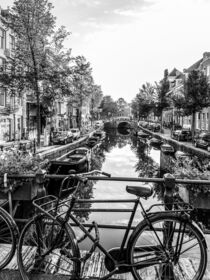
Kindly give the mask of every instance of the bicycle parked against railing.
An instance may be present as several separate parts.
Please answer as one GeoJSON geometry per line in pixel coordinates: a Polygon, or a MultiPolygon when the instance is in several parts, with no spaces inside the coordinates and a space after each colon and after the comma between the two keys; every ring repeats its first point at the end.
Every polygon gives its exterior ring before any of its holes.
{"type": "MultiPolygon", "coordinates": [[[[127,186],[126,191],[135,196],[133,209],[128,222],[128,226],[124,234],[120,248],[114,248],[107,251],[100,243],[98,225],[94,222],[88,230],[75,216],[74,212],[77,201],[77,191],[91,179],[92,172],[84,174],[71,175],[63,179],[60,194],[63,192],[71,192],[71,197],[64,200],[50,195],[34,200],[34,205],[39,212],[27,223],[22,232],[19,240],[18,249],[18,263],[21,275],[24,280],[32,279],[32,273],[59,274],[66,275],[73,279],[81,279],[85,263],[98,248],[105,255],[104,264],[107,270],[107,274],[99,279],[107,279],[116,274],[131,272],[135,280],[150,279],[174,279],[178,280],[185,279],[193,280],[202,279],[207,265],[207,248],[205,239],[201,230],[190,218],[190,209],[175,207],[171,210],[155,212],[153,208],[157,205],[152,206],[146,211],[142,205],[141,198],[147,198],[151,196],[153,192],[152,188],[148,186],[127,186]],[[140,204],[142,211],[143,219],[134,229],[129,237],[132,223],[134,219],[137,208],[140,204]],[[79,249],[78,243],[86,238],[92,241],[92,245],[89,251],[84,254],[79,249]],[[69,221],[73,222],[85,234],[77,240],[75,232],[69,221]],[[91,233],[92,229],[95,233],[91,233]]],[[[97,174],[108,175],[105,173],[97,171],[97,174]]]]}

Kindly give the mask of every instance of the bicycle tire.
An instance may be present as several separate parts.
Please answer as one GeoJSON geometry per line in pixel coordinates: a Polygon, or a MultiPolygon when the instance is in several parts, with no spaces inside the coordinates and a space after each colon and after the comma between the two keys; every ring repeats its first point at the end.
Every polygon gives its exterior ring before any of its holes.
{"type": "Polygon", "coordinates": [[[17,258],[20,273],[23,280],[28,280],[32,279],[34,274],[42,274],[49,275],[56,274],[68,276],[68,279],[79,279],[80,271],[80,262],[72,259],[72,257],[79,259],[80,257],[80,253],[75,237],[74,233],[70,226],[66,223],[63,227],[63,234],[58,236],[56,233],[60,232],[62,225],[62,219],[59,221],[55,221],[47,216],[41,214],[33,218],[26,224],[21,233],[20,238],[18,243],[17,258]],[[68,253],[61,253],[65,250],[68,253]]]}
{"type": "Polygon", "coordinates": [[[169,214],[160,213],[152,216],[149,219],[153,227],[156,228],[157,236],[145,220],[140,223],[134,230],[129,240],[128,244],[127,257],[129,262],[132,266],[132,274],[136,280],[153,279],[171,279],[182,280],[180,279],[200,280],[204,275],[207,263],[207,246],[203,235],[198,227],[191,222],[179,216],[168,213],[169,214]],[[170,261],[166,263],[166,256],[163,246],[171,257],[170,261]],[[176,254],[176,247],[178,248],[177,244],[181,244],[180,253],[176,254]],[[158,238],[162,241],[163,247],[159,244],[158,238]],[[142,266],[144,261],[146,265],[142,266]]]}
{"type": "Polygon", "coordinates": [[[17,227],[14,222],[10,215],[4,209],[0,208],[0,248],[1,252],[0,259],[0,270],[7,266],[13,257],[15,253],[16,247],[16,241],[18,233],[17,227]]]}

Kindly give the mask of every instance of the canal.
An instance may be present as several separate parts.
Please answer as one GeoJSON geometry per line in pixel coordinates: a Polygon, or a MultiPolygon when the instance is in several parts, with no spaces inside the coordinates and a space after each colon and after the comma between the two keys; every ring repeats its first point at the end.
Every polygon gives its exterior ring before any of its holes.
{"type": "MultiPolygon", "coordinates": [[[[111,174],[114,177],[160,177],[160,168],[161,154],[160,149],[153,147],[146,141],[141,140],[134,135],[130,130],[112,130],[114,129],[106,131],[106,137],[99,149],[93,152],[92,157],[92,169],[99,169],[111,174]]],[[[110,212],[91,212],[90,209],[102,208],[105,209],[115,208],[122,209],[131,209],[132,207],[131,203],[93,203],[92,206],[89,202],[85,204],[87,211],[76,215],[84,222],[96,221],[98,224],[126,226],[131,213],[125,212],[116,213],[110,212]]],[[[103,200],[124,199],[133,199],[134,197],[126,192],[126,185],[144,185],[145,183],[103,181],[91,182],[88,188],[81,192],[81,198],[90,198],[103,200]]],[[[105,247],[108,248],[119,246],[123,236],[124,230],[120,229],[109,229],[100,229],[100,239],[105,247]]],[[[158,203],[162,203],[162,187],[156,184],[153,196],[146,200],[142,200],[143,204],[146,209],[152,205],[158,203]]],[[[196,218],[198,218],[208,226],[208,218],[209,211],[200,209],[196,218]]],[[[137,224],[142,219],[141,209],[138,209],[133,225],[137,224]]],[[[174,162],[175,158],[173,156],[167,160],[174,162]]],[[[88,245],[84,242],[84,249],[88,245]]]]}

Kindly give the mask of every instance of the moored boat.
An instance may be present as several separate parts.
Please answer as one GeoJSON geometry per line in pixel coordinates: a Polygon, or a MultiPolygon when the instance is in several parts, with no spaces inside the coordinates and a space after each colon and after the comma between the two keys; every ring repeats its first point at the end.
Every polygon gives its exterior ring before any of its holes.
{"type": "Polygon", "coordinates": [[[137,134],[138,137],[146,139],[150,137],[150,135],[142,131],[139,131],[137,134]]]}
{"type": "MultiPolygon", "coordinates": [[[[91,150],[85,147],[79,147],[56,159],[51,161],[48,170],[48,174],[67,175],[73,173],[77,173],[88,172],[90,168],[91,160],[91,150]]],[[[48,194],[58,195],[62,179],[50,179],[48,182],[46,187],[48,194]]]]}
{"type": "Polygon", "coordinates": [[[98,130],[94,132],[93,131],[92,137],[97,137],[100,139],[98,140],[102,140],[105,139],[106,133],[102,130],[98,130]]]}
{"type": "Polygon", "coordinates": [[[160,139],[158,139],[154,137],[153,137],[149,140],[149,144],[154,147],[156,148],[160,148],[163,143],[164,142],[160,139]]]}
{"type": "Polygon", "coordinates": [[[89,137],[86,143],[87,147],[92,148],[96,145],[99,144],[100,141],[99,138],[100,137],[92,136],[90,137],[89,137]]]}
{"type": "Polygon", "coordinates": [[[161,151],[164,153],[169,154],[173,154],[175,151],[173,146],[168,144],[162,144],[161,147],[161,151]]]}

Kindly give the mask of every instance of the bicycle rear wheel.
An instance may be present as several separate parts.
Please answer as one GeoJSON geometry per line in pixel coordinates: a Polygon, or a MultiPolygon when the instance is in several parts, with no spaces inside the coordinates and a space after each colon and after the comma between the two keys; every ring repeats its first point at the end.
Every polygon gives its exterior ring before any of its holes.
{"type": "Polygon", "coordinates": [[[17,232],[16,227],[15,229],[11,220],[12,219],[6,211],[1,208],[0,209],[0,252],[1,250],[0,259],[0,270],[4,268],[11,260],[14,255],[16,248],[16,234],[17,232]]]}
{"type": "Polygon", "coordinates": [[[190,222],[169,213],[170,214],[158,214],[149,218],[152,226],[151,228],[145,220],[138,225],[131,236],[128,243],[128,259],[133,266],[132,269],[132,274],[136,280],[150,279],[173,280],[171,279],[182,280],[186,279],[191,280],[195,280],[202,279],[207,265],[207,250],[204,238],[200,230],[190,222]]]}
{"type": "Polygon", "coordinates": [[[62,222],[55,221],[47,216],[45,215],[38,215],[29,221],[24,228],[21,234],[18,245],[18,264],[22,279],[27,280],[32,279],[32,275],[39,274],[51,275],[55,274],[68,276],[68,279],[78,279],[80,272],[80,262],[75,259],[80,257],[79,249],[75,241],[73,232],[69,225],[65,224],[62,228],[62,222]]]}

